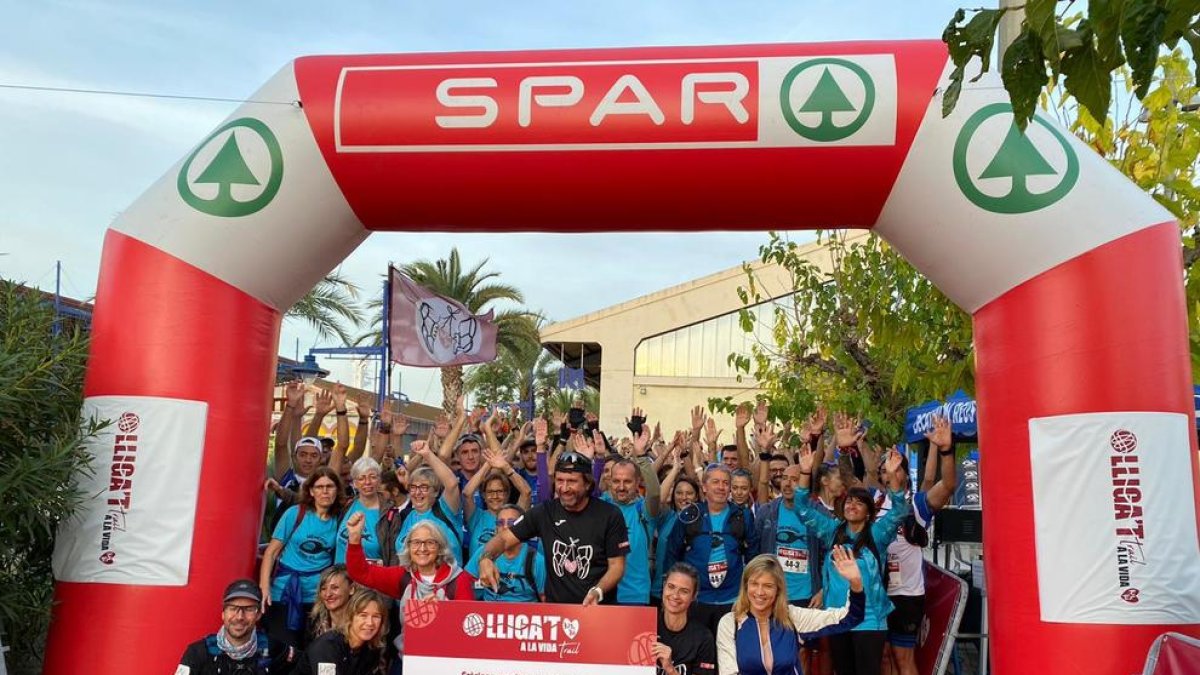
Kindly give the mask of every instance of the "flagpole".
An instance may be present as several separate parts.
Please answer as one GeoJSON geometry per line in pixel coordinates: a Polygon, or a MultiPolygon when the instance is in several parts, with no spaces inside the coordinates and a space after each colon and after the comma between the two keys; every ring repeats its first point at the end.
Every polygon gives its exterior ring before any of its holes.
{"type": "Polygon", "coordinates": [[[379,398],[381,408],[386,405],[390,391],[389,383],[390,359],[391,355],[390,346],[390,320],[392,277],[392,267],[389,263],[386,279],[384,285],[381,345],[381,357],[379,383],[380,383],[379,398]]]}

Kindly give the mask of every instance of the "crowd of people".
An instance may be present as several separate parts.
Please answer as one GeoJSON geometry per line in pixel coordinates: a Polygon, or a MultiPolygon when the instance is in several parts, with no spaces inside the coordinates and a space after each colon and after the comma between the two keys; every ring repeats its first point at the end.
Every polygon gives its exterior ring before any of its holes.
{"type": "Polygon", "coordinates": [[[653,651],[659,674],[914,675],[914,655],[924,611],[923,555],[933,514],[949,502],[955,487],[955,462],[950,423],[936,419],[920,490],[910,485],[907,455],[869,443],[866,426],[847,414],[818,411],[798,424],[770,420],[767,402],[740,405],[733,416],[732,443],[722,445],[718,421],[699,406],[692,411],[691,426],[668,438],[636,408],[619,434],[600,430],[597,417],[579,404],[568,413],[522,421],[515,410],[466,409],[460,399],[454,416],[438,420],[428,437],[404,443],[408,423],[401,414],[356,405],[358,431],[352,437],[345,388],[317,392],[306,428],[306,386],[292,382],[276,433],[274,474],[265,485],[276,506],[257,580],[234,580],[225,593],[221,628],[186,648],[177,673],[286,673],[332,675],[401,674],[404,660],[403,606],[414,601],[482,600],[500,602],[646,605],[658,608],[658,640],[653,651]],[[318,436],[328,415],[337,417],[333,440],[318,436]]]}

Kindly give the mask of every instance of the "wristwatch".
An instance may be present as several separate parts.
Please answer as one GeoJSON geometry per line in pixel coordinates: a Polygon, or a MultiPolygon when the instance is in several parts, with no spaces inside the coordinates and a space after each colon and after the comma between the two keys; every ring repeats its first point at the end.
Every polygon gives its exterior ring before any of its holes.
{"type": "Polygon", "coordinates": [[[589,594],[594,591],[598,594],[598,602],[602,603],[604,600],[604,593],[602,589],[598,586],[592,586],[588,591],[589,594]]]}

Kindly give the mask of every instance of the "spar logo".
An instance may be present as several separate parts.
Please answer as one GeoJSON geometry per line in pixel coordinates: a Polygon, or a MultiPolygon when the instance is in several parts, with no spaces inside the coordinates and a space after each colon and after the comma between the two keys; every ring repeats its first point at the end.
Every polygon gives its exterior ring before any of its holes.
{"type": "Polygon", "coordinates": [[[874,110],[876,97],[876,84],[865,68],[854,62],[839,58],[819,58],[803,62],[791,69],[784,78],[779,95],[782,114],[791,129],[804,138],[823,143],[837,141],[850,137],[864,126],[874,110]]]}
{"type": "Polygon", "coordinates": [[[561,657],[578,653],[580,643],[576,639],[580,632],[580,621],[555,615],[527,613],[470,613],[463,618],[462,631],[467,637],[476,638],[482,637],[491,640],[518,641],[520,653],[540,653],[557,654],[561,657]]]}
{"type": "Polygon", "coordinates": [[[127,411],[118,416],[117,426],[119,433],[114,435],[109,472],[109,486],[106,502],[108,509],[105,514],[101,526],[100,550],[99,561],[105,565],[113,565],[117,559],[113,540],[116,533],[126,531],[126,517],[132,505],[133,484],[136,467],[138,447],[138,432],[141,422],[140,417],[135,413],[127,411]]]}
{"type": "Polygon", "coordinates": [[[969,117],[956,138],[952,158],[954,176],[959,189],[970,202],[987,211],[1000,214],[1021,214],[1043,209],[1059,201],[1072,190],[1079,176],[1079,159],[1065,136],[1044,118],[1035,115],[1023,134],[1016,128],[1010,104],[994,103],[983,107],[969,117]]]}
{"type": "Polygon", "coordinates": [[[208,137],[184,162],[177,179],[177,190],[184,202],[196,210],[218,217],[239,217],[253,214],[268,205],[278,193],[283,177],[283,160],[281,146],[270,128],[260,120],[246,117],[234,120],[224,125],[208,137]]]}
{"type": "Polygon", "coordinates": [[[1143,498],[1140,476],[1139,458],[1137,453],[1138,439],[1134,433],[1126,429],[1118,429],[1112,433],[1109,440],[1110,453],[1110,473],[1117,545],[1115,556],[1115,565],[1121,600],[1130,604],[1138,604],[1140,591],[1133,583],[1138,566],[1145,566],[1147,562],[1144,549],[1145,534],[1142,502],[1143,498]]]}

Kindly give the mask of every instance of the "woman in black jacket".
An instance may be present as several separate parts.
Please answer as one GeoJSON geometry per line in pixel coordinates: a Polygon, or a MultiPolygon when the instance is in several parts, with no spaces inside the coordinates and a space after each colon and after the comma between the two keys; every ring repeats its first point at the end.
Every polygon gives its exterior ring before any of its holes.
{"type": "Polygon", "coordinates": [[[387,634],[385,602],[378,593],[369,589],[357,589],[349,600],[348,607],[349,622],[343,628],[326,633],[310,645],[298,663],[293,675],[369,675],[375,672],[382,654],[384,638],[387,634]],[[333,671],[329,670],[328,665],[333,665],[333,671]]]}

